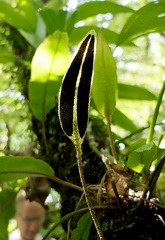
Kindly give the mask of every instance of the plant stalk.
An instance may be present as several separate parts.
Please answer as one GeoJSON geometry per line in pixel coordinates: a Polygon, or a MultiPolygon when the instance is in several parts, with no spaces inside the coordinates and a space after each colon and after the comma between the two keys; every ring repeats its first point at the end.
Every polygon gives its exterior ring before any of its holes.
{"type": "MultiPolygon", "coordinates": [[[[89,208],[81,208],[83,209],[76,210],[62,217],[57,223],[53,224],[46,234],[43,238],[42,240],[46,240],[54,229],[59,225],[66,221],[73,216],[77,214],[82,213],[89,211],[89,208]]],[[[107,210],[114,208],[112,206],[112,208],[109,206],[105,206],[106,205],[102,206],[95,206],[92,208],[100,210],[104,209],[107,210]]]]}
{"type": "Polygon", "coordinates": [[[114,158],[114,163],[117,164],[118,163],[117,154],[114,142],[113,135],[111,128],[111,117],[110,116],[106,116],[107,123],[108,127],[108,132],[110,140],[110,144],[112,152],[112,154],[114,158]]]}
{"type": "Polygon", "coordinates": [[[43,119],[42,121],[42,132],[43,140],[46,152],[47,155],[48,153],[48,146],[46,136],[45,123],[43,119]]]}
{"type": "Polygon", "coordinates": [[[87,204],[88,207],[93,221],[98,235],[100,240],[104,240],[104,237],[100,227],[100,225],[97,218],[91,202],[90,199],[87,189],[85,180],[83,171],[82,160],[82,152],[81,147],[78,143],[78,145],[74,147],[76,147],[77,156],[76,154],[78,165],[78,167],[80,178],[84,192],[87,204]]]}
{"type": "Polygon", "coordinates": [[[162,100],[165,89],[165,82],[164,80],[163,85],[161,89],[160,93],[158,97],[157,103],[154,111],[153,118],[152,116],[150,127],[148,136],[146,144],[147,143],[149,143],[153,140],[154,128],[156,124],[156,121],[158,116],[159,110],[162,100]]]}

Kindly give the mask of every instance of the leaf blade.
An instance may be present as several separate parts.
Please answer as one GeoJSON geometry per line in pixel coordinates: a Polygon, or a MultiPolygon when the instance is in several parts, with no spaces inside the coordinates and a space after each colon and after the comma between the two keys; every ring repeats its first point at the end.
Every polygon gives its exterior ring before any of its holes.
{"type": "Polygon", "coordinates": [[[54,170],[45,162],[41,160],[30,157],[20,157],[6,156],[2,156],[4,157],[0,157],[0,181],[12,181],[17,179],[24,178],[28,176],[37,176],[35,175],[44,176],[54,176],[54,170]]]}
{"type": "Polygon", "coordinates": [[[133,170],[139,173],[141,173],[144,169],[148,172],[150,165],[153,160],[154,156],[155,157],[157,150],[157,149],[156,145],[152,142],[148,143],[150,144],[146,144],[138,148],[134,151],[128,156],[128,160],[126,165],[133,170]]]}
{"type": "Polygon", "coordinates": [[[116,108],[113,114],[112,119],[113,124],[117,125],[128,131],[133,132],[137,130],[137,126],[135,125],[131,119],[130,119],[124,114],[116,108]]]}
{"type": "Polygon", "coordinates": [[[117,13],[124,13],[133,12],[134,10],[128,7],[123,6],[118,4],[106,1],[98,1],[96,2],[88,2],[81,5],[77,7],[77,21],[79,21],[87,18],[93,16],[98,15],[96,14],[106,13],[108,12],[116,14],[117,13]]]}
{"type": "Polygon", "coordinates": [[[0,20],[3,21],[4,21],[16,28],[21,29],[28,32],[34,32],[36,27],[37,17],[35,10],[30,2],[31,1],[23,0],[18,2],[20,3],[18,4],[17,4],[15,8],[11,5],[4,2],[0,2],[0,20]]]}
{"type": "Polygon", "coordinates": [[[112,115],[115,109],[117,96],[117,79],[116,68],[116,64],[111,51],[101,32],[99,33],[98,34],[97,41],[96,54],[94,68],[94,75],[92,89],[92,93],[93,99],[98,110],[103,116],[108,116],[112,115]]]}
{"type": "Polygon", "coordinates": [[[165,5],[164,1],[160,2],[155,1],[148,4],[147,4],[131,15],[130,17],[119,34],[117,44],[118,46],[122,44],[126,41],[132,39],[134,39],[153,32],[163,32],[165,29],[165,18],[164,13],[165,15],[165,5]]]}
{"type": "Polygon", "coordinates": [[[86,130],[88,118],[88,113],[90,92],[92,75],[93,68],[94,52],[94,43],[95,41],[94,32],[92,31],[83,39],[77,52],[71,63],[71,64],[63,80],[59,96],[59,115],[61,126],[66,135],[76,144],[76,141],[82,141],[86,130]]]}
{"type": "Polygon", "coordinates": [[[86,213],[82,216],[78,222],[77,227],[78,228],[74,229],[70,240],[88,240],[90,229],[92,225],[92,219],[89,212],[86,213]]]}
{"type": "Polygon", "coordinates": [[[53,34],[48,36],[42,44],[37,49],[32,61],[31,74],[31,79],[29,85],[29,96],[32,110],[35,116],[40,120],[44,120],[46,115],[54,106],[54,100],[59,90],[60,83],[63,75],[65,72],[68,66],[70,58],[70,54],[68,46],[68,38],[66,32],[57,31],[53,34]]]}
{"type": "MultiPolygon", "coordinates": [[[[87,35],[87,34],[91,29],[95,30],[95,32],[101,31],[100,30],[100,28],[96,26],[92,25],[90,26],[83,26],[75,28],[72,30],[69,36],[70,42],[73,44],[80,42],[80,41],[83,37],[83,36],[87,35]]],[[[111,31],[108,29],[102,29],[102,31],[108,43],[116,43],[118,34],[116,32],[112,31],[111,31]]]]}
{"type": "Polygon", "coordinates": [[[151,92],[145,88],[138,86],[134,85],[130,85],[126,84],[118,83],[118,89],[119,93],[118,97],[122,99],[142,100],[146,100],[150,101],[155,100],[157,99],[155,95],[151,92]]]}

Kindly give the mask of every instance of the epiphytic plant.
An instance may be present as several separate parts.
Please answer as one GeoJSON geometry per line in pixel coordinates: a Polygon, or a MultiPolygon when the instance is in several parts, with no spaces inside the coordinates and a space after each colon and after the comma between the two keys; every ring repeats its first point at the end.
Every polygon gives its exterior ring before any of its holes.
{"type": "Polygon", "coordinates": [[[81,148],[84,138],[87,126],[89,105],[90,93],[93,71],[93,67],[95,51],[95,33],[91,31],[85,38],[82,42],[68,70],[63,80],[59,100],[59,116],[61,125],[63,130],[73,143],[75,147],[77,155],[77,160],[79,172],[80,177],[83,188],[85,195],[87,204],[100,239],[104,239],[100,226],[92,206],[88,193],[83,172],[82,161],[82,148],[81,148]]]}

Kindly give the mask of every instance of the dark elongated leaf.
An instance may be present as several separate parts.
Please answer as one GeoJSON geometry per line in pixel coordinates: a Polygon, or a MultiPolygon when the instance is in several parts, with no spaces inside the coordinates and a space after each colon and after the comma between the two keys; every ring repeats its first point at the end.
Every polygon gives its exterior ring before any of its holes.
{"type": "Polygon", "coordinates": [[[34,32],[36,27],[37,18],[36,16],[36,12],[29,0],[22,0],[15,6],[17,7],[13,7],[10,4],[0,1],[0,21],[4,21],[18,29],[22,29],[25,31],[30,32],[34,32]]]}
{"type": "Polygon", "coordinates": [[[94,33],[89,33],[82,42],[68,70],[64,78],[61,89],[59,99],[59,112],[60,122],[63,129],[67,136],[70,137],[73,142],[77,139],[83,139],[86,130],[88,118],[89,99],[91,82],[93,69],[94,53],[94,42],[95,40],[94,33]]]}
{"type": "Polygon", "coordinates": [[[94,51],[94,36],[91,36],[91,40],[90,40],[88,48],[86,57],[85,58],[82,66],[81,73],[80,81],[78,89],[77,109],[77,113],[78,127],[80,135],[80,136],[82,139],[84,135],[86,130],[88,117],[89,100],[90,96],[90,91],[92,75],[93,71],[94,51]]]}
{"type": "Polygon", "coordinates": [[[99,32],[97,38],[96,55],[94,67],[94,76],[92,88],[92,93],[93,99],[98,110],[102,115],[107,117],[108,116],[112,115],[115,109],[117,96],[117,83],[116,64],[112,54],[111,50],[108,45],[101,32],[99,32]]]}
{"type": "Polygon", "coordinates": [[[73,232],[71,237],[70,240],[88,240],[89,238],[89,234],[92,223],[92,219],[89,212],[85,214],[80,218],[80,220],[78,222],[77,227],[73,232]]]}
{"type": "Polygon", "coordinates": [[[152,100],[156,100],[156,96],[148,90],[142,87],[134,85],[130,85],[124,84],[119,83],[118,86],[119,94],[119,98],[126,99],[130,99],[134,100],[132,99],[139,100],[148,100],[148,101],[152,100]]]}
{"type": "Polygon", "coordinates": [[[5,157],[0,157],[0,181],[12,181],[17,179],[24,178],[28,176],[54,176],[54,172],[52,168],[45,162],[41,160],[36,159],[31,157],[19,157],[7,156],[3,156],[5,157]]]}
{"type": "Polygon", "coordinates": [[[156,32],[161,32],[165,30],[165,3],[164,1],[158,2],[160,1],[154,1],[150,3],[141,8],[133,14],[130,17],[124,26],[121,32],[118,37],[118,40],[117,45],[121,45],[124,42],[128,40],[136,38],[149,33],[156,32]]]}

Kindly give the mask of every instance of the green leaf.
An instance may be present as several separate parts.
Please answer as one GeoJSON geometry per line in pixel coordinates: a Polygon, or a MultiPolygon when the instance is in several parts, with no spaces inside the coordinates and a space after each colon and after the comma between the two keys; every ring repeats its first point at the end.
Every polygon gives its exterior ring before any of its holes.
{"type": "Polygon", "coordinates": [[[92,30],[82,41],[74,58],[73,59],[71,64],[63,80],[60,93],[59,100],[59,115],[61,126],[63,130],[66,134],[73,142],[76,145],[82,144],[83,140],[86,130],[88,119],[88,115],[90,95],[91,82],[92,78],[93,68],[94,55],[95,39],[95,34],[92,30]]]}
{"type": "Polygon", "coordinates": [[[134,124],[132,120],[127,117],[127,116],[117,109],[115,109],[115,110],[112,117],[112,123],[115,125],[117,125],[131,132],[133,132],[137,130],[137,126],[134,124]]]}
{"type": "Polygon", "coordinates": [[[29,85],[29,94],[31,107],[34,114],[39,120],[45,120],[46,115],[54,106],[55,97],[58,93],[61,82],[62,77],[66,71],[69,64],[70,56],[68,45],[68,38],[65,32],[56,31],[54,34],[48,36],[42,44],[41,44],[36,51],[32,61],[31,74],[31,79],[29,85]]]}
{"type": "Polygon", "coordinates": [[[70,21],[68,25],[69,25],[69,29],[71,25],[74,26],[74,23],[85,19],[89,17],[95,16],[98,14],[113,13],[111,14],[124,13],[130,13],[134,11],[134,10],[128,7],[123,6],[118,4],[107,1],[90,1],[78,6],[71,16],[69,20],[70,21]]]}
{"type": "Polygon", "coordinates": [[[146,100],[150,101],[155,100],[157,99],[155,95],[148,90],[142,87],[141,87],[134,85],[130,85],[119,83],[118,85],[118,89],[119,93],[118,97],[123,99],[142,100],[146,100]]]}
{"type": "Polygon", "coordinates": [[[69,13],[68,16],[67,21],[67,25],[66,27],[69,32],[74,28],[74,24],[89,17],[95,16],[98,14],[113,13],[111,14],[124,13],[134,12],[134,10],[130,8],[114,3],[106,1],[90,1],[80,5],[79,5],[73,13],[69,13]]]}
{"type": "MultiPolygon", "coordinates": [[[[85,35],[92,29],[96,32],[100,31],[100,28],[95,26],[81,26],[83,27],[78,27],[73,29],[70,34],[69,39],[69,41],[73,44],[77,44],[83,37],[85,35]]],[[[102,29],[102,32],[105,37],[105,39],[106,39],[108,43],[116,43],[117,38],[118,34],[113,31],[111,31],[108,29],[102,29]]]]}
{"type": "Polygon", "coordinates": [[[17,57],[11,52],[7,49],[3,48],[4,49],[0,48],[0,63],[3,63],[4,64],[16,61],[17,57]]]}
{"type": "Polygon", "coordinates": [[[118,37],[118,40],[117,45],[121,45],[124,42],[131,39],[134,39],[153,32],[163,32],[165,29],[165,2],[164,2],[155,1],[148,4],[141,8],[133,14],[130,17],[124,26],[121,32],[118,37]]]}
{"type": "Polygon", "coordinates": [[[16,7],[12,7],[12,2],[11,5],[4,2],[0,1],[0,21],[4,21],[16,28],[18,29],[22,29],[25,31],[30,32],[34,32],[36,27],[37,18],[36,16],[36,12],[29,0],[20,0],[16,5],[16,7]]]}
{"type": "Polygon", "coordinates": [[[116,102],[117,96],[117,79],[116,68],[116,64],[111,51],[101,32],[99,32],[97,38],[96,54],[94,66],[94,74],[92,90],[92,94],[94,102],[98,110],[103,116],[107,116],[112,115],[115,109],[116,102]]]}
{"type": "Polygon", "coordinates": [[[72,234],[70,240],[88,240],[89,238],[90,229],[92,225],[92,220],[91,216],[89,212],[86,213],[82,216],[78,222],[77,227],[78,228],[74,229],[72,234]]]}
{"type": "Polygon", "coordinates": [[[4,156],[0,157],[0,181],[12,181],[17,179],[24,178],[30,176],[54,176],[54,170],[45,162],[41,160],[30,157],[21,157],[7,156],[4,156]]]}
{"type": "MultiPolygon", "coordinates": [[[[88,26],[74,27],[70,33],[69,37],[69,41],[73,44],[77,44],[83,37],[85,35],[92,29],[95,30],[96,33],[100,31],[100,27],[94,26],[95,25],[92,25],[88,26]]],[[[113,44],[111,43],[116,44],[118,39],[118,34],[115,32],[105,28],[102,28],[101,30],[108,44],[113,44]]],[[[135,46],[135,44],[134,43],[130,41],[125,41],[123,45],[135,46]]]]}
{"type": "Polygon", "coordinates": [[[5,240],[8,239],[8,233],[7,229],[9,221],[13,216],[14,218],[15,208],[15,197],[16,193],[12,190],[9,189],[5,189],[0,192],[0,227],[1,225],[0,238],[1,240],[5,240]]]}
{"type": "Polygon", "coordinates": [[[22,36],[35,48],[37,48],[45,38],[47,33],[47,30],[45,24],[40,15],[37,15],[37,22],[35,31],[32,33],[30,33],[21,29],[19,31],[22,36]]]}
{"type": "Polygon", "coordinates": [[[46,26],[48,33],[52,34],[55,30],[59,30],[63,31],[65,29],[65,25],[66,15],[67,12],[62,10],[56,11],[54,9],[46,8],[48,7],[43,7],[40,12],[40,14],[42,17],[46,25],[46,26]],[[51,24],[54,22],[56,24],[51,24]]]}
{"type": "Polygon", "coordinates": [[[135,141],[131,141],[131,145],[128,147],[128,151],[127,154],[130,155],[130,153],[131,153],[137,149],[143,146],[144,144],[145,146],[146,140],[147,139],[142,138],[140,139],[139,139],[135,141]]]}
{"type": "Polygon", "coordinates": [[[157,150],[157,154],[156,155],[157,159],[160,159],[164,154],[165,156],[165,149],[159,148],[157,150]]]}
{"type": "Polygon", "coordinates": [[[133,170],[139,173],[140,173],[145,169],[147,171],[148,171],[151,164],[154,159],[155,155],[156,155],[157,149],[156,145],[152,142],[151,142],[148,144],[144,145],[139,148],[138,148],[134,151],[128,156],[127,166],[133,170]]]}

